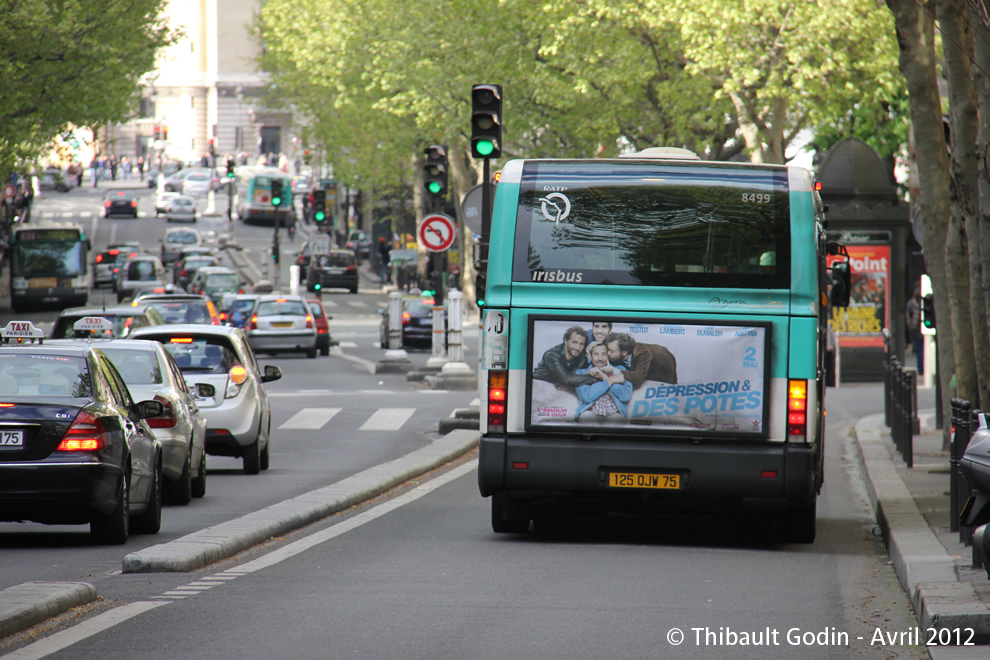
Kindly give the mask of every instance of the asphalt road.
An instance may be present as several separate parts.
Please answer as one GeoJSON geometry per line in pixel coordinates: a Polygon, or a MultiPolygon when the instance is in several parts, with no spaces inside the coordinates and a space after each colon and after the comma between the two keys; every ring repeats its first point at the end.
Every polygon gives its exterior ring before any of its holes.
{"type": "MultiPolygon", "coordinates": [[[[384,304],[384,296],[368,293],[330,298],[341,304],[331,315],[340,353],[326,358],[277,358],[287,376],[270,388],[277,411],[271,470],[254,478],[239,474],[240,462],[211,457],[207,497],[188,507],[168,507],[161,535],[134,538],[123,549],[92,548],[77,529],[0,529],[6,581],[10,567],[29,579],[79,579],[94,583],[104,599],[64,614],[45,626],[0,640],[0,651],[13,657],[94,658],[232,657],[369,658],[599,658],[922,658],[928,652],[911,644],[877,642],[877,632],[896,635],[914,628],[911,610],[884,553],[848,436],[854,420],[882,409],[876,386],[847,386],[829,391],[825,486],[818,507],[818,540],[812,545],[768,545],[745,520],[679,517],[583,519],[562,536],[494,535],[489,526],[489,501],[478,497],[473,457],[358,507],[199,570],[183,574],[119,574],[120,557],[127,552],[336,479],[430,441],[438,419],[468,404],[474,393],[431,394],[398,375],[371,375],[367,369],[379,356],[375,306],[384,304]],[[291,420],[304,409],[340,409],[320,429],[291,429],[291,420]],[[365,425],[382,409],[394,420],[414,409],[396,430],[368,430],[365,425]],[[367,311],[346,303],[367,301],[367,311]]],[[[266,239],[245,233],[244,243],[266,239]]],[[[411,354],[412,360],[425,362],[427,354],[411,354]]]]}

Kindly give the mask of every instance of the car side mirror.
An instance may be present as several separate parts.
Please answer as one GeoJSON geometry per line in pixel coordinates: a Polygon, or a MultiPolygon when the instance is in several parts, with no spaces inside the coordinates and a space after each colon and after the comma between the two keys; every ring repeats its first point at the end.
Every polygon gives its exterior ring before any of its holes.
{"type": "Polygon", "coordinates": [[[849,306],[851,291],[851,276],[850,263],[847,261],[834,261],[831,267],[831,281],[832,287],[830,297],[830,302],[833,307],[845,308],[849,306]]]}
{"type": "Polygon", "coordinates": [[[196,386],[196,392],[199,398],[212,398],[215,394],[216,390],[214,385],[207,383],[198,383],[196,386]]]}
{"type": "Polygon", "coordinates": [[[282,378],[282,373],[279,367],[274,365],[265,365],[264,369],[264,373],[261,378],[262,382],[269,382],[278,380],[282,378]]]}
{"type": "Polygon", "coordinates": [[[139,417],[143,419],[161,416],[164,411],[164,407],[161,402],[153,400],[146,400],[137,404],[137,410],[139,417]]]}

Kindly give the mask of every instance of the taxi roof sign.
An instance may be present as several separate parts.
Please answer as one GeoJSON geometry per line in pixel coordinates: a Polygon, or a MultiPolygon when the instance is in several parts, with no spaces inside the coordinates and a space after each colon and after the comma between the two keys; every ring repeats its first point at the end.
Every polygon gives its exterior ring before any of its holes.
{"type": "Polygon", "coordinates": [[[25,339],[35,340],[36,339],[41,343],[44,337],[44,332],[40,329],[34,326],[32,322],[28,321],[11,321],[0,331],[0,335],[6,344],[11,339],[17,339],[19,343],[25,339]]]}
{"type": "Polygon", "coordinates": [[[73,325],[73,330],[77,331],[104,332],[112,333],[113,329],[113,324],[105,317],[84,317],[76,321],[73,325]]]}

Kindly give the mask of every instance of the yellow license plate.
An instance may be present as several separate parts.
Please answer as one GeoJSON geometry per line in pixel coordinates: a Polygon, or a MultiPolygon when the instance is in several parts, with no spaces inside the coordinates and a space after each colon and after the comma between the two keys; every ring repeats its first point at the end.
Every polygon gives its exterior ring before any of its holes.
{"type": "Polygon", "coordinates": [[[294,325],[293,324],[292,322],[273,322],[271,327],[280,328],[290,328],[294,325]]]}
{"type": "Polygon", "coordinates": [[[33,288],[53,288],[58,286],[57,278],[53,277],[37,277],[29,279],[29,286],[33,288]]]}
{"type": "Polygon", "coordinates": [[[614,472],[609,474],[609,487],[616,488],[666,489],[680,489],[680,475],[614,472]]]}

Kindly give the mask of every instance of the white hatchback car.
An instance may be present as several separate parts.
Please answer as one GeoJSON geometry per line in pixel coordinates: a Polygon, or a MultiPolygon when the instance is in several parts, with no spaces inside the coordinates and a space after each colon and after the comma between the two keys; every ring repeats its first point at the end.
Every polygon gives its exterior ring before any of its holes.
{"type": "Polygon", "coordinates": [[[197,398],[197,404],[207,421],[205,448],[208,454],[243,458],[244,473],[255,474],[269,467],[271,418],[269,399],[263,383],[278,380],[283,376],[278,366],[266,365],[261,371],[242,329],[224,326],[178,324],[144,328],[133,331],[130,338],[157,340],[171,353],[188,386],[196,391],[201,383],[213,385],[214,395],[197,398]]]}
{"type": "Polygon", "coordinates": [[[199,246],[203,246],[203,239],[201,235],[197,230],[189,228],[172,228],[167,230],[163,239],[160,239],[162,243],[161,250],[161,259],[163,263],[168,264],[178,260],[184,247],[199,246]]]}
{"type": "Polygon", "coordinates": [[[193,222],[197,222],[198,214],[196,200],[188,195],[184,194],[175,196],[168,201],[165,214],[168,222],[178,221],[193,222]]]}
{"type": "Polygon", "coordinates": [[[184,180],[182,184],[182,193],[185,195],[205,195],[209,193],[211,189],[211,177],[208,171],[206,172],[194,172],[189,174],[184,180]]]}
{"type": "Polygon", "coordinates": [[[178,196],[181,193],[175,192],[162,192],[157,195],[156,198],[155,208],[157,217],[166,212],[170,200],[178,196]]]}
{"type": "Polygon", "coordinates": [[[282,352],[304,352],[308,358],[315,358],[317,354],[317,332],[314,319],[306,301],[302,296],[296,295],[266,294],[258,298],[246,324],[248,339],[255,353],[265,353],[272,355],[282,352]]]}

